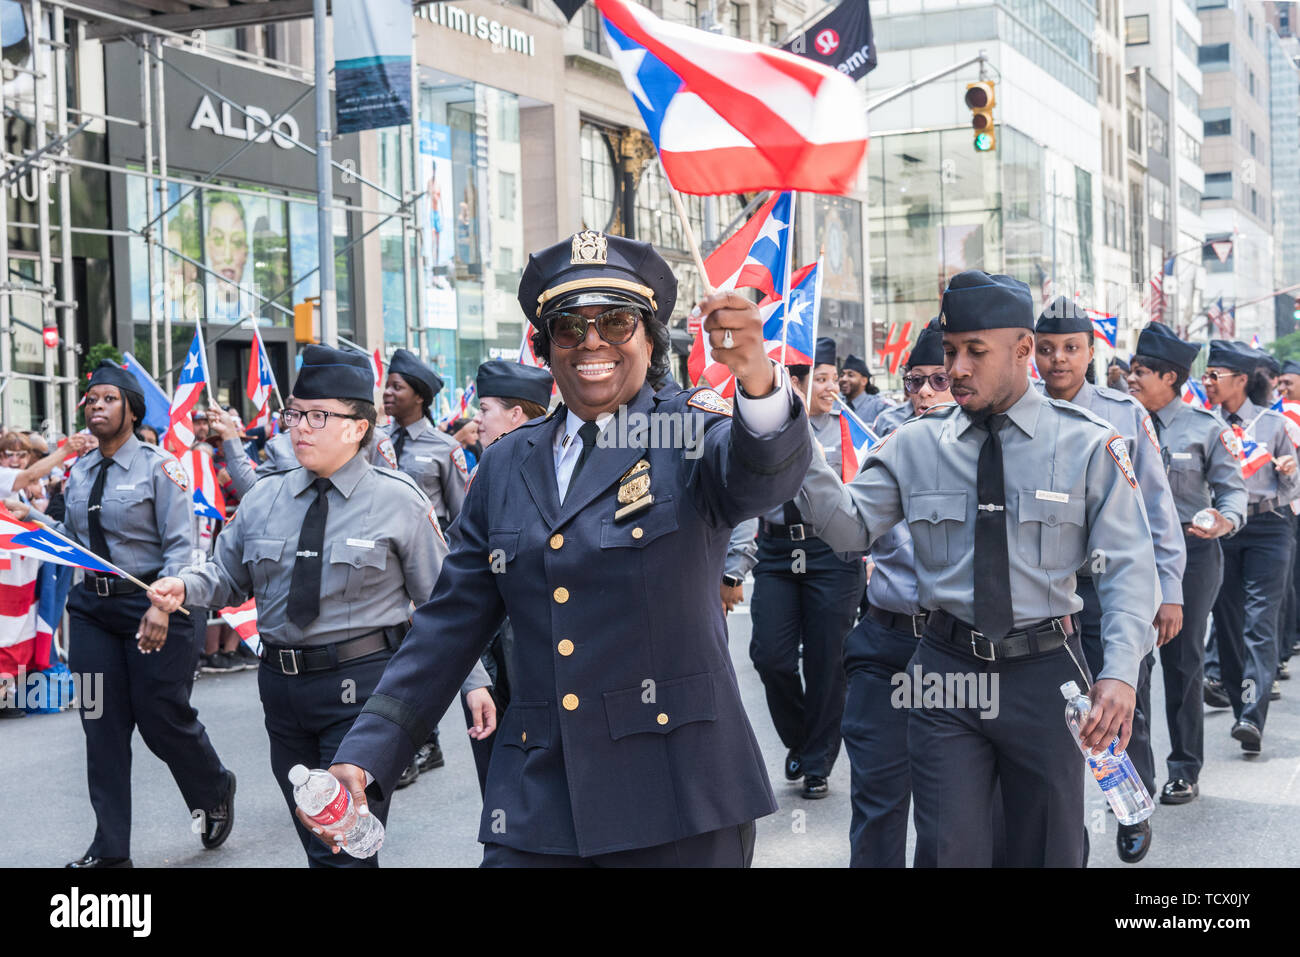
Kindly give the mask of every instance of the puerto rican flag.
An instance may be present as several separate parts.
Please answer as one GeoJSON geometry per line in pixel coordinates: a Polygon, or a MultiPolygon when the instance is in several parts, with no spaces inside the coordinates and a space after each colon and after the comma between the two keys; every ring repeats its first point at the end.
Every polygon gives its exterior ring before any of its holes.
{"type": "Polygon", "coordinates": [[[1031,382],[1043,382],[1041,374],[1037,367],[1035,360],[1031,356],[1028,366],[1028,377],[1031,382]]]}
{"type": "Polygon", "coordinates": [[[1288,433],[1295,445],[1300,448],[1300,403],[1279,398],[1270,408],[1284,416],[1288,433]]]}
{"type": "Polygon", "coordinates": [[[475,399],[477,390],[476,383],[470,385],[467,389],[462,392],[459,398],[457,407],[452,412],[442,423],[443,428],[449,427],[452,422],[459,418],[465,417],[471,403],[475,399]]]}
{"type": "Polygon", "coordinates": [[[1182,401],[1188,404],[1200,407],[1209,410],[1211,406],[1208,396],[1200,382],[1189,378],[1184,384],[1181,395],[1182,401]]]}
{"type": "Polygon", "coordinates": [[[252,342],[248,372],[246,378],[246,394],[257,411],[251,422],[251,427],[266,426],[271,422],[270,397],[274,384],[273,375],[259,335],[255,335],[252,342]]]}
{"type": "Polygon", "coordinates": [[[1251,344],[1252,348],[1259,349],[1261,348],[1261,343],[1257,334],[1252,336],[1251,344]]]}
{"type": "Polygon", "coordinates": [[[760,314],[764,319],[763,333],[768,356],[786,365],[811,365],[814,359],[816,322],[820,304],[820,271],[818,262],[803,267],[792,276],[788,302],[788,321],[786,305],[781,299],[770,297],[759,304],[760,314]],[[783,336],[785,351],[782,355],[783,336]]]}
{"type": "Polygon", "coordinates": [[[1117,342],[1117,330],[1118,316],[1095,310],[1089,309],[1086,311],[1092,323],[1094,337],[1104,342],[1113,349],[1117,342]]]}
{"type": "Polygon", "coordinates": [[[202,394],[207,382],[206,365],[200,334],[196,331],[172,399],[170,410],[170,424],[164,438],[164,447],[179,456],[188,451],[195,442],[192,413],[202,394]]]}
{"type": "Polygon", "coordinates": [[[0,674],[16,675],[20,670],[37,670],[37,632],[36,585],[42,564],[41,560],[21,555],[0,558],[0,657],[0,674]]]}
{"type": "Polygon", "coordinates": [[[180,456],[181,463],[187,473],[192,491],[194,514],[220,522],[226,521],[226,502],[217,478],[212,456],[205,447],[197,447],[180,456]]]}
{"type": "Polygon", "coordinates": [[[841,435],[841,478],[844,483],[850,482],[859,472],[868,453],[879,441],[879,437],[837,397],[834,410],[839,416],[841,435]]]}
{"type": "Polygon", "coordinates": [[[1267,449],[1245,434],[1241,426],[1231,426],[1241,444],[1241,455],[1240,462],[1243,478],[1248,478],[1257,472],[1265,465],[1271,463],[1272,459],[1271,455],[1267,449]]]}
{"type": "Polygon", "coordinates": [[[745,288],[757,289],[766,296],[780,296],[785,286],[793,213],[793,193],[781,192],[773,195],[740,229],[709,256],[704,263],[710,284],[718,291],[745,288]]]}
{"type": "Polygon", "coordinates": [[[19,520],[6,509],[0,505],[0,559],[12,559],[16,556],[24,556],[63,565],[79,567],[107,574],[118,574],[117,570],[101,560],[91,552],[60,537],[51,530],[38,523],[19,520]]]}
{"type": "Polygon", "coordinates": [[[261,655],[261,644],[258,629],[258,619],[255,599],[251,598],[241,605],[228,607],[220,609],[218,613],[237,633],[242,641],[256,654],[261,655]]]}
{"type": "Polygon", "coordinates": [[[632,0],[596,0],[604,25],[610,56],[618,67],[657,148],[665,174],[676,189],[693,194],[721,194],[771,189],[840,194],[851,191],[868,145],[865,100],[848,76],[804,57],[730,37],[664,21],[632,0]]]}

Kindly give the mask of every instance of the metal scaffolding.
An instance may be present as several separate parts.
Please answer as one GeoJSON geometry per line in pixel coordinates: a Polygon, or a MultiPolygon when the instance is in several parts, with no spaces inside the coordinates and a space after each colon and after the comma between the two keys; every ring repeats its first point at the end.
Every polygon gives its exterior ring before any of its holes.
{"type": "MultiPolygon", "coordinates": [[[[61,431],[72,432],[76,409],[78,351],[72,249],[73,234],[139,237],[144,243],[148,291],[149,371],[168,392],[179,365],[173,357],[172,310],[160,305],[156,284],[167,281],[170,259],[183,261],[210,281],[232,285],[267,308],[292,317],[293,309],[281,301],[316,273],[320,272],[322,342],[337,343],[333,263],[394,218],[401,221],[407,346],[413,346],[412,324],[420,313],[422,289],[412,294],[412,243],[420,243],[413,210],[425,193],[415,190],[416,120],[402,131],[400,197],[332,158],[328,55],[324,33],[325,0],[266,0],[213,10],[206,4],[175,3],[169,15],[150,14],[150,4],[63,0],[29,0],[32,70],[5,64],[3,80],[24,72],[32,76],[30,114],[25,96],[6,104],[4,86],[0,81],[0,115],[21,117],[33,127],[33,148],[15,154],[0,148],[0,186],[31,168],[37,175],[38,274],[35,282],[18,282],[9,273],[9,204],[0,202],[0,263],[6,264],[0,285],[0,411],[4,423],[13,422],[11,379],[41,381],[48,413],[62,406],[61,431]],[[316,203],[319,262],[272,297],[262,296],[176,248],[168,232],[168,212],[206,185],[256,141],[253,137],[196,179],[171,174],[168,167],[166,112],[168,71],[240,114],[259,133],[275,130],[277,139],[316,158],[318,193],[314,201],[285,195],[283,201],[316,203]],[[315,84],[266,122],[163,55],[166,47],[216,59],[251,60],[301,82],[303,70],[270,59],[212,47],[199,35],[184,35],[171,29],[264,23],[304,17],[315,13],[315,84]],[[136,120],[78,110],[68,103],[68,49],[65,10],[93,28],[95,35],[136,45],[140,75],[140,118],[136,120]],[[124,188],[127,176],[144,179],[144,224],[141,228],[105,229],[72,226],[71,173],[77,167],[109,173],[111,188],[124,188]],[[139,127],[144,141],[144,170],[73,157],[69,144],[96,122],[139,127]],[[43,329],[58,329],[60,349],[45,348],[42,376],[14,370],[14,323],[12,300],[15,295],[39,299],[43,329]],[[315,148],[275,126],[313,92],[316,100],[315,148]],[[389,209],[334,201],[333,170],[339,170],[393,204],[389,209]],[[334,248],[333,217],[336,209],[381,217],[340,249],[334,248]],[[58,198],[58,252],[62,275],[56,290],[49,205],[52,179],[58,198]],[[126,8],[141,10],[138,19],[119,15],[126,8]],[[172,185],[183,190],[179,199],[171,200],[172,185]],[[51,36],[46,36],[46,10],[50,13],[51,36]]],[[[209,346],[244,325],[237,321],[207,342],[209,346]]],[[[265,195],[221,184],[222,191],[265,195]]],[[[427,357],[427,340],[419,336],[418,350],[427,357]]]]}

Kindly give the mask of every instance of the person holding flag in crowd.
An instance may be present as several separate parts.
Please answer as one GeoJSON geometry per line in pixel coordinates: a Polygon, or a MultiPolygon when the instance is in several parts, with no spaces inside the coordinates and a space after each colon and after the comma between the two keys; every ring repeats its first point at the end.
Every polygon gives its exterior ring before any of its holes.
{"type": "MultiPolygon", "coordinates": [[[[78,868],[130,867],[131,795],[131,736],[137,727],[150,750],[168,765],[186,801],[187,812],[199,821],[202,846],[215,849],[227,839],[234,824],[235,775],[224,767],[189,700],[200,647],[193,624],[174,613],[152,607],[148,595],[137,585],[113,574],[89,574],[69,594],[69,667],[74,673],[104,675],[103,715],[81,718],[86,740],[88,785],[98,827],[86,854],[68,866],[78,868]]],[[[178,572],[193,559],[193,503],[188,478],[181,464],[161,448],[141,443],[133,431],[145,413],[145,397],[132,373],[105,359],[90,377],[84,407],[87,424],[99,447],[79,456],[67,483],[65,520],[59,528],[73,540],[146,582],[178,572]]],[[[26,507],[9,506],[18,518],[28,517],[26,507]]]]}

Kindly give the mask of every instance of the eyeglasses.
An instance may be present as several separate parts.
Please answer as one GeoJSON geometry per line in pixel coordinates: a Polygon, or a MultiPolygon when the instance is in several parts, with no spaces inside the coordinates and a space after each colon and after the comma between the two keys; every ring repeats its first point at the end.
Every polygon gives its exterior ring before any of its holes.
{"type": "Polygon", "coordinates": [[[936,372],[927,376],[918,374],[905,376],[903,380],[904,389],[909,394],[918,394],[924,385],[928,382],[932,390],[937,393],[946,391],[950,388],[952,381],[951,375],[945,372],[936,372]]]}
{"type": "Polygon", "coordinates": [[[281,414],[281,420],[284,425],[290,428],[297,428],[305,417],[310,429],[319,430],[326,427],[329,417],[357,420],[363,418],[357,415],[332,412],[321,410],[312,410],[284,409],[281,414]]]}
{"type": "Polygon", "coordinates": [[[574,313],[562,312],[553,313],[548,320],[548,331],[552,342],[561,348],[569,349],[577,347],[586,339],[589,326],[594,324],[601,339],[612,345],[621,345],[627,343],[634,336],[641,314],[624,306],[608,311],[592,319],[574,313]]]}
{"type": "Polygon", "coordinates": [[[1217,371],[1208,371],[1201,376],[1202,382],[1218,382],[1220,378],[1227,378],[1246,374],[1238,372],[1225,372],[1221,373],[1217,371]]]}

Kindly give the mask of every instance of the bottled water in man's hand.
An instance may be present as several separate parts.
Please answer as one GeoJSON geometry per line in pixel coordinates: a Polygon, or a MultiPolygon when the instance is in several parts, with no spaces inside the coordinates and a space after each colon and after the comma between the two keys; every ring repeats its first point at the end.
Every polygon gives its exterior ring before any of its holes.
{"type": "Polygon", "coordinates": [[[1094,755],[1081,741],[1080,728],[1091,707],[1091,700],[1081,692],[1074,680],[1059,686],[1066,703],[1065,716],[1071,734],[1085,756],[1091,771],[1109,802],[1119,822],[1126,825],[1134,825],[1146,819],[1153,813],[1155,805],[1137,773],[1127,753],[1116,755],[1118,737],[1114,738],[1101,755],[1094,755]]]}
{"type": "Polygon", "coordinates": [[[325,770],[309,770],[303,765],[294,765],[288,775],[296,804],[319,826],[344,830],[346,842],[342,849],[357,859],[372,857],[381,848],[384,838],[384,826],[375,816],[358,814],[350,794],[334,776],[325,770]]]}

